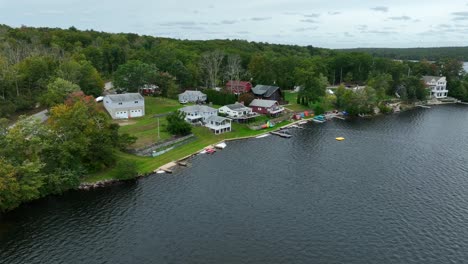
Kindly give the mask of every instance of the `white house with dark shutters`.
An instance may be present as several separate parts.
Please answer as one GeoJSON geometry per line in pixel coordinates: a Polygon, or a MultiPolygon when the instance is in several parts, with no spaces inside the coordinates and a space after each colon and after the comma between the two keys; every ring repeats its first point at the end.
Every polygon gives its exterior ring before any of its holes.
{"type": "Polygon", "coordinates": [[[447,82],[446,77],[442,76],[423,76],[422,78],[425,84],[430,90],[431,99],[432,98],[438,98],[436,99],[446,98],[448,95],[447,82]]]}
{"type": "Polygon", "coordinates": [[[144,99],[142,95],[138,93],[128,93],[124,94],[118,94],[106,95],[103,100],[104,107],[113,119],[124,119],[131,118],[140,117],[145,115],[145,103],[144,99]]]}

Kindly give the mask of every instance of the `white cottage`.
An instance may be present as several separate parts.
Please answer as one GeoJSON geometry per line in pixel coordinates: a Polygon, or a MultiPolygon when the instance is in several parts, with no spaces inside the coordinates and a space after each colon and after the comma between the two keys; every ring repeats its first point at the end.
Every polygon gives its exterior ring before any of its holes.
{"type": "Polygon", "coordinates": [[[193,103],[206,102],[207,98],[207,95],[199,91],[187,90],[183,93],[179,94],[178,98],[180,103],[185,103],[189,102],[193,103]]]}
{"type": "Polygon", "coordinates": [[[240,117],[248,116],[252,115],[252,108],[246,106],[240,103],[236,103],[234,104],[226,105],[218,109],[218,112],[226,115],[229,117],[235,117],[233,118],[240,117]]]}
{"type": "Polygon", "coordinates": [[[224,133],[226,132],[230,132],[231,130],[231,121],[230,119],[218,116],[209,116],[205,121],[205,127],[209,128],[210,130],[216,134],[224,133]]]}
{"type": "Polygon", "coordinates": [[[105,109],[106,109],[113,119],[124,119],[145,116],[145,102],[143,97],[138,93],[128,93],[126,94],[120,94],[106,95],[103,100],[105,109]]]}
{"type": "Polygon", "coordinates": [[[435,98],[439,99],[442,98],[446,98],[448,95],[447,82],[446,77],[442,76],[423,76],[423,80],[426,85],[430,91],[431,98],[435,98]]]}

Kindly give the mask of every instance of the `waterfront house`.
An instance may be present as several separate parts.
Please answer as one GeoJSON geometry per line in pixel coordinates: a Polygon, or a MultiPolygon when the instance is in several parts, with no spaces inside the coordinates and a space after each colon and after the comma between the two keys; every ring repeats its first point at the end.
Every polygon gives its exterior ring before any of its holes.
{"type": "Polygon", "coordinates": [[[199,91],[187,90],[183,93],[179,94],[178,98],[180,103],[185,103],[189,102],[194,103],[201,103],[206,102],[207,98],[207,95],[199,91]]]}
{"type": "Polygon", "coordinates": [[[438,98],[436,99],[446,98],[448,95],[447,82],[446,77],[442,76],[423,76],[422,79],[424,82],[426,86],[430,91],[430,94],[431,98],[438,98]]]}
{"type": "Polygon", "coordinates": [[[283,102],[283,96],[281,90],[278,86],[257,85],[251,90],[257,99],[276,100],[274,101],[283,102]]]}
{"type": "Polygon", "coordinates": [[[253,111],[260,114],[264,114],[273,116],[277,116],[281,114],[284,110],[284,108],[280,106],[278,102],[274,100],[270,100],[254,99],[249,106],[251,107],[253,111]]]}
{"type": "Polygon", "coordinates": [[[226,132],[230,132],[231,130],[231,120],[228,118],[223,117],[219,116],[209,116],[205,121],[205,127],[209,128],[210,130],[216,134],[224,133],[226,132]]]}
{"type": "Polygon", "coordinates": [[[187,106],[180,109],[179,111],[183,112],[186,115],[185,120],[190,123],[195,124],[193,123],[205,122],[206,119],[212,116],[217,116],[218,111],[214,108],[204,105],[193,105],[191,106],[187,106]]]}
{"type": "Polygon", "coordinates": [[[232,81],[228,81],[226,85],[226,90],[234,94],[240,94],[250,92],[252,88],[252,84],[250,82],[244,81],[239,81],[236,80],[232,81]]]}
{"type": "Polygon", "coordinates": [[[128,93],[126,94],[120,94],[106,95],[103,100],[104,102],[104,106],[107,111],[113,119],[124,119],[145,116],[145,102],[143,97],[138,93],[128,93]]]}
{"type": "Polygon", "coordinates": [[[243,104],[239,103],[235,103],[235,104],[226,105],[218,109],[218,113],[224,114],[229,117],[234,117],[234,118],[238,117],[249,116],[253,114],[252,108],[248,107],[247,107],[243,104]]]}

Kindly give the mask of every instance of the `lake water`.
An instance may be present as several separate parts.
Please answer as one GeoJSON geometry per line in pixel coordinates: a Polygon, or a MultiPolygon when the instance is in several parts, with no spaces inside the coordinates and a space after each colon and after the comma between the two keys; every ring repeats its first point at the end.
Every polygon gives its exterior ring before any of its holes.
{"type": "Polygon", "coordinates": [[[464,62],[463,65],[463,69],[464,67],[465,72],[468,72],[468,62],[464,62]]]}
{"type": "Polygon", "coordinates": [[[0,263],[302,263],[466,263],[468,257],[468,106],[451,105],[416,110],[388,116],[349,121],[337,120],[323,124],[307,124],[303,130],[292,130],[293,138],[285,139],[273,136],[229,143],[226,149],[213,155],[199,155],[192,160],[190,168],[178,169],[173,175],[156,175],[131,183],[88,192],[70,192],[60,197],[50,197],[24,206],[2,217],[0,221],[0,263]],[[341,135],[347,140],[339,142],[334,139],[341,135]]]}

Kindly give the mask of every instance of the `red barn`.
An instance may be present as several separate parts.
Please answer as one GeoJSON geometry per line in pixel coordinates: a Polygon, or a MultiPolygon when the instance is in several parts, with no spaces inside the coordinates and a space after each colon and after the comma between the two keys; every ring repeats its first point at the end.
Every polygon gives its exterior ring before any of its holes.
{"type": "Polygon", "coordinates": [[[226,89],[229,91],[234,94],[238,94],[250,92],[252,88],[252,84],[250,82],[244,81],[228,81],[226,85],[226,89]]]}

